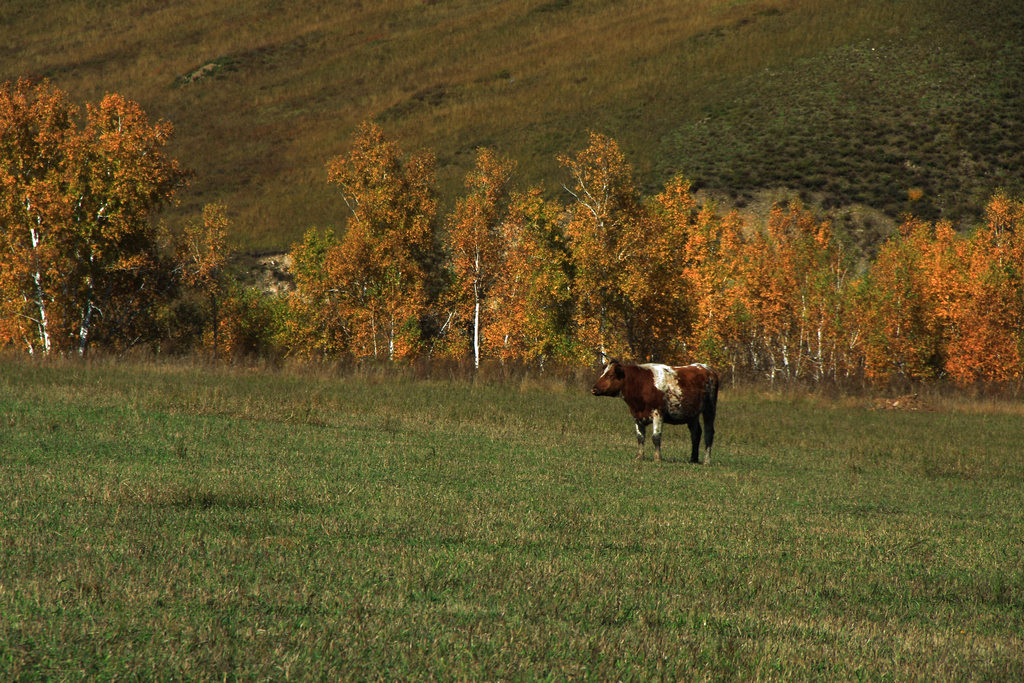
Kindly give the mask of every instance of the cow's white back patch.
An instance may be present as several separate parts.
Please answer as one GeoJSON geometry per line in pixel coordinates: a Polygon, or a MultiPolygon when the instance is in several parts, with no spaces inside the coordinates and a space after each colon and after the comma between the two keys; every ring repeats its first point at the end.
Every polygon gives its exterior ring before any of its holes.
{"type": "Polygon", "coordinates": [[[652,372],[655,387],[664,394],[664,414],[670,419],[681,419],[685,415],[687,406],[680,388],[678,375],[672,367],[661,364],[643,364],[642,367],[652,372]]]}
{"type": "Polygon", "coordinates": [[[655,387],[664,392],[666,391],[668,386],[678,386],[678,377],[675,371],[672,367],[666,365],[650,363],[639,366],[652,372],[655,387]]]}

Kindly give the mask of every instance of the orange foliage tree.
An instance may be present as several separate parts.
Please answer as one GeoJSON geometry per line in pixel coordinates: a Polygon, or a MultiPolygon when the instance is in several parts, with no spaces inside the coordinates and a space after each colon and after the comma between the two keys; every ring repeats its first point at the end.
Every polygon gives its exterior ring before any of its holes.
{"type": "Polygon", "coordinates": [[[748,340],[753,367],[766,371],[772,379],[779,373],[792,377],[823,376],[837,342],[836,337],[839,323],[838,302],[843,298],[844,272],[841,257],[827,222],[819,222],[796,201],[787,206],[777,205],[771,211],[765,229],[756,233],[743,249],[746,265],[745,300],[752,317],[748,340]]]}
{"type": "Polygon", "coordinates": [[[917,381],[936,377],[943,373],[961,384],[979,381],[1018,381],[1024,377],[1024,270],[1024,205],[999,193],[989,201],[985,225],[968,234],[957,234],[947,221],[935,225],[909,218],[882,247],[867,275],[862,308],[866,331],[863,344],[866,375],[877,381],[900,377],[917,381]]]}
{"type": "Polygon", "coordinates": [[[690,356],[696,360],[730,367],[733,371],[746,365],[747,348],[742,341],[750,317],[742,295],[743,268],[743,224],[735,212],[721,217],[711,203],[698,208],[685,181],[676,180],[656,199],[676,222],[688,222],[688,236],[683,246],[685,250],[685,283],[692,297],[692,315],[691,330],[685,342],[690,356]]]}
{"type": "Polygon", "coordinates": [[[45,82],[38,85],[20,79],[16,84],[6,83],[0,87],[0,238],[3,242],[0,252],[0,284],[4,318],[9,328],[8,337],[17,339],[31,353],[48,353],[55,347],[63,347],[67,329],[57,294],[64,260],[68,258],[61,235],[71,221],[71,206],[66,191],[72,180],[69,156],[77,137],[76,110],[63,92],[45,82]]]}
{"type": "Polygon", "coordinates": [[[678,176],[667,183],[663,191],[654,198],[651,208],[655,219],[657,250],[667,255],[661,261],[664,275],[657,276],[664,286],[661,302],[653,302],[652,310],[661,312],[662,327],[657,333],[665,350],[665,358],[683,356],[703,362],[723,363],[726,357],[724,340],[729,338],[729,317],[727,313],[727,285],[734,281],[729,272],[734,263],[730,245],[736,241],[739,225],[729,217],[723,221],[712,204],[698,205],[688,180],[678,176]]]}
{"type": "Polygon", "coordinates": [[[391,360],[413,357],[418,351],[421,335],[421,321],[426,314],[436,250],[433,225],[436,212],[433,181],[433,157],[427,153],[415,155],[406,160],[400,148],[386,138],[378,126],[367,123],[360,127],[350,154],[334,158],[328,165],[329,182],[338,185],[351,213],[342,242],[327,252],[324,265],[334,286],[329,293],[335,301],[337,313],[345,319],[348,351],[358,357],[385,358],[391,360]]]}
{"type": "Polygon", "coordinates": [[[610,348],[628,348],[635,358],[644,359],[677,353],[689,331],[690,313],[683,275],[685,268],[685,253],[682,247],[687,226],[668,220],[658,220],[641,202],[628,164],[614,139],[591,133],[588,146],[574,157],[563,156],[559,160],[571,175],[572,183],[564,188],[575,198],[567,210],[566,234],[570,250],[576,311],[576,333],[582,347],[605,351],[610,348]]]}
{"type": "Polygon", "coordinates": [[[115,347],[129,346],[147,337],[153,328],[150,319],[158,301],[171,291],[167,276],[173,270],[161,255],[161,240],[150,218],[184,181],[186,174],[163,152],[172,130],[168,122],[151,123],[138,105],[118,95],[108,95],[97,105],[87,105],[84,127],[78,126],[78,111],[60,91],[45,81],[37,84],[24,80],[0,86],[0,220],[3,242],[0,281],[5,312],[19,322],[18,335],[31,353],[75,350],[83,355],[94,340],[115,347]]]}
{"type": "Polygon", "coordinates": [[[670,182],[643,213],[639,227],[641,235],[636,255],[623,263],[622,291],[628,304],[627,335],[631,348],[639,358],[680,362],[690,354],[685,346],[697,314],[695,302],[695,271],[689,244],[694,232],[697,214],[696,203],[689,191],[689,182],[677,179],[670,182]]]}
{"type": "Polygon", "coordinates": [[[943,232],[944,241],[956,240],[960,245],[954,267],[933,270],[929,274],[933,288],[945,298],[939,314],[945,326],[947,339],[945,370],[958,383],[981,381],[1004,382],[1024,378],[1022,358],[1024,343],[1024,203],[1014,201],[1002,194],[996,194],[987,205],[986,223],[968,239],[953,237],[947,226],[943,232]]]}
{"type": "Polygon", "coordinates": [[[688,184],[678,179],[655,199],[663,214],[678,225],[687,224],[681,235],[685,266],[677,285],[690,298],[693,311],[692,332],[686,341],[691,356],[736,370],[744,368],[775,376],[823,378],[827,374],[849,373],[857,361],[853,345],[857,335],[848,328],[848,299],[852,286],[843,256],[827,222],[818,221],[797,202],[774,206],[764,227],[754,228],[734,213],[719,217],[713,205],[698,206],[688,194],[688,184]]]}
{"type": "MultiPolygon", "coordinates": [[[[934,377],[941,370],[943,349],[943,330],[940,318],[935,276],[944,268],[934,260],[942,253],[936,246],[933,227],[923,221],[909,220],[902,224],[897,232],[882,245],[866,276],[858,310],[864,332],[860,347],[863,353],[865,374],[869,379],[880,381],[902,378],[916,381],[934,377]]],[[[946,262],[957,262],[961,257],[955,256],[951,259],[947,257],[946,262]]],[[[956,250],[956,245],[947,240],[947,246],[956,250]]]]}
{"type": "Polygon", "coordinates": [[[572,313],[572,297],[565,240],[558,224],[560,209],[545,201],[539,188],[511,196],[508,218],[501,224],[502,272],[494,284],[488,305],[491,322],[484,330],[483,347],[503,361],[515,359],[538,362],[542,368],[547,359],[569,360],[574,357],[573,344],[568,335],[572,313]]]}
{"type": "Polygon", "coordinates": [[[476,167],[466,177],[467,195],[458,201],[448,223],[447,240],[454,280],[452,286],[456,321],[471,326],[474,367],[479,368],[480,363],[484,307],[494,285],[505,276],[503,223],[507,220],[509,187],[514,164],[507,160],[498,158],[490,149],[481,149],[478,153],[476,167]]]}

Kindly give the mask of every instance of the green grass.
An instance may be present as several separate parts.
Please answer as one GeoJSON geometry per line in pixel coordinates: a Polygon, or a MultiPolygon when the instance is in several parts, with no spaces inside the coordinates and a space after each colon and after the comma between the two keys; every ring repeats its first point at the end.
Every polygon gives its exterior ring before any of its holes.
{"type": "Polygon", "coordinates": [[[231,370],[167,363],[36,364],[11,359],[0,364],[0,678],[179,678],[504,679],[560,678],[1005,680],[1021,677],[1024,624],[1024,506],[1021,411],[1017,405],[945,401],[933,412],[874,411],[866,401],[825,399],[727,388],[722,393],[713,466],[687,464],[684,429],[666,431],[666,463],[634,462],[632,428],[622,401],[591,398],[581,381],[515,380],[473,383],[306,370],[231,370]]]}
{"type": "Polygon", "coordinates": [[[81,103],[114,91],[139,102],[152,117],[171,120],[176,128],[171,154],[196,171],[195,182],[167,217],[173,223],[197,216],[203,203],[220,200],[229,206],[238,248],[251,251],[286,248],[311,226],[341,228],[347,214],[342,201],[326,183],[326,161],[345,151],[358,124],[374,119],[407,150],[435,150],[443,206],[451,207],[481,144],[517,160],[519,185],[542,184],[557,197],[565,177],[555,158],[584,147],[589,129],[617,138],[649,195],[678,172],[729,203],[747,207],[765,191],[790,188],[829,210],[868,248],[902,211],[971,220],[997,187],[1024,193],[1024,102],[1019,78],[1024,65],[1024,9],[1019,2],[768,0],[656,0],[640,3],[522,0],[362,3],[284,3],[259,0],[120,1],[110,2],[6,0],[0,7],[0,79],[45,75],[81,103]],[[914,203],[906,198],[913,187],[925,193],[914,203]]]}

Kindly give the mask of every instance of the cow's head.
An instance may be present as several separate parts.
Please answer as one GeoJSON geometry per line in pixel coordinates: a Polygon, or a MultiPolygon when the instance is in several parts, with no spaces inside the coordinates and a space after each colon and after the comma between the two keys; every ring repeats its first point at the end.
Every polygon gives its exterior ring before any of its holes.
{"type": "Polygon", "coordinates": [[[619,395],[625,382],[625,369],[622,363],[616,359],[605,356],[606,362],[603,374],[598,379],[592,388],[591,393],[596,396],[615,396],[619,395]]]}

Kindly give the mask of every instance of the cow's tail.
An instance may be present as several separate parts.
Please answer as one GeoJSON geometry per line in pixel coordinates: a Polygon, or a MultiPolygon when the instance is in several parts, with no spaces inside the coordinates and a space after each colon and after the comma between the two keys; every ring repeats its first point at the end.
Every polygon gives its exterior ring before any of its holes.
{"type": "Polygon", "coordinates": [[[717,404],[719,384],[719,379],[716,373],[708,367],[704,391],[705,395],[702,409],[704,428],[704,437],[706,449],[710,450],[712,446],[714,438],[714,424],[717,408],[717,404]]]}

